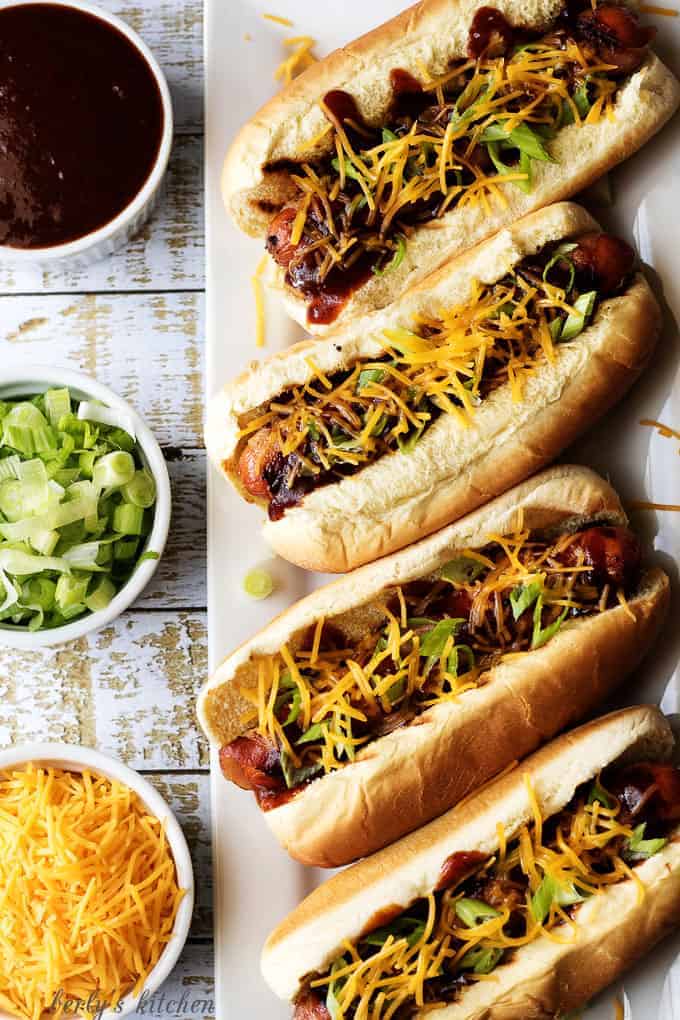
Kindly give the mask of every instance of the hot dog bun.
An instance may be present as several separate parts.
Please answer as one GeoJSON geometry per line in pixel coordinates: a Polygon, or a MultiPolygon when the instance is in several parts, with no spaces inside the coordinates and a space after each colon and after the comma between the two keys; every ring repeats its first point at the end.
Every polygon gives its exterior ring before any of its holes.
{"type": "MultiPolygon", "coordinates": [[[[624,605],[590,617],[571,620],[544,648],[504,661],[490,670],[488,682],[450,702],[441,702],[418,717],[415,723],[373,741],[358,753],[355,762],[310,784],[288,803],[265,812],[267,822],[285,848],[302,862],[326,867],[337,866],[366,855],[438,815],[515,760],[521,758],[562,729],[587,715],[634,669],[656,638],[668,605],[669,581],[661,570],[646,570],[637,593],[624,605]]],[[[539,533],[574,529],[591,520],[623,523],[626,518],[614,490],[593,472],[583,467],[559,466],[543,472],[453,525],[407,549],[357,571],[301,600],[227,658],[199,695],[199,719],[211,742],[222,747],[244,732],[242,717],[248,706],[237,686],[257,686],[257,656],[276,653],[286,642],[292,649],[321,616],[351,638],[361,632],[372,606],[387,587],[431,576],[462,549],[484,547],[489,533],[508,534],[516,528],[518,511],[522,510],[524,526],[539,533]]]]}
{"type": "MultiPolygon", "coordinates": [[[[314,490],[279,520],[266,522],[263,535],[279,555],[304,567],[327,572],[343,572],[396,550],[462,516],[549,463],[623,395],[651,357],[661,323],[660,309],[644,277],[638,273],[624,295],[603,301],[590,325],[573,341],[557,345],[554,363],[545,362],[527,379],[522,402],[514,402],[507,383],[490,394],[475,411],[471,424],[465,427],[452,415],[442,414],[409,453],[393,452],[337,483],[314,490]]],[[[308,357],[326,374],[348,367],[358,356],[374,357],[383,350],[374,338],[387,328],[412,327],[413,318],[467,301],[477,280],[494,284],[516,264],[552,241],[568,239],[598,228],[584,208],[565,202],[529,215],[470,252],[451,261],[389,308],[359,320],[349,328],[329,336],[327,344],[307,340],[252,368],[216,395],[209,406],[205,435],[209,457],[246,499],[253,501],[240,482],[236,465],[243,441],[239,439],[240,419],[290,386],[306,382],[314,376],[308,357]]]]}
{"type": "MultiPolygon", "coordinates": [[[[295,194],[288,170],[266,170],[267,166],[283,160],[299,162],[322,154],[322,146],[308,147],[327,124],[318,102],[331,88],[350,91],[368,124],[382,123],[391,101],[390,70],[399,67],[422,81],[424,67],[432,77],[445,72],[452,61],[466,56],[469,28],[481,0],[423,0],[390,21],[314,65],[269,102],[244,126],[227,155],[222,178],[223,200],[241,229],[254,236],[265,236],[274,212],[295,194]]],[[[458,206],[440,219],[416,227],[399,268],[362,285],[343,308],[336,323],[388,305],[448,258],[472,246],[530,211],[577,193],[643,145],[665,123],[680,103],[680,85],[656,56],[650,53],[642,67],[625,82],[616,99],[614,118],[583,126],[572,125],[562,129],[550,147],[556,162],[537,164],[531,193],[512,187],[503,189],[507,204],[495,203],[487,210],[481,203],[458,206]]],[[[546,31],[564,7],[562,0],[500,0],[493,5],[516,27],[546,31]]],[[[284,272],[277,267],[276,275],[291,316],[306,325],[307,302],[284,282],[284,272]]],[[[314,326],[311,332],[327,332],[328,327],[314,326]]]]}
{"type": "MultiPolygon", "coordinates": [[[[342,950],[342,940],[357,938],[386,907],[405,907],[435,889],[444,860],[453,852],[475,850],[491,855],[498,850],[497,824],[502,824],[508,839],[534,817],[525,779],[528,775],[544,819],[567,806],[577,787],[595,777],[601,769],[615,762],[670,758],[674,742],[668,723],[658,709],[646,705],[617,712],[565,734],[454,810],[371,858],[335,876],[310,895],[270,936],[262,954],[262,972],[267,982],[281,999],[294,999],[305,976],[321,970],[342,950]]],[[[495,971],[493,979],[462,988],[458,1001],[436,1012],[444,1020],[546,1020],[585,1004],[680,922],[680,841],[675,837],[664,849],[634,870],[646,892],[642,899],[636,882],[628,878],[581,905],[575,916],[577,934],[573,942],[559,944],[542,935],[534,942],[519,948],[513,958],[495,971]]]]}

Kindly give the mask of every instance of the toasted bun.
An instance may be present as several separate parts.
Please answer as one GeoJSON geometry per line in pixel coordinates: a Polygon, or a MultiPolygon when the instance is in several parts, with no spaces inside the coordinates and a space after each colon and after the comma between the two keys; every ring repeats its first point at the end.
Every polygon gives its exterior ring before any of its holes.
{"type": "MultiPolygon", "coordinates": [[[[383,123],[391,101],[390,70],[401,67],[422,81],[424,67],[432,77],[445,72],[452,61],[466,56],[469,29],[480,0],[424,0],[311,68],[270,101],[240,132],[227,155],[222,180],[224,202],[240,227],[253,236],[265,236],[273,213],[296,193],[287,170],[265,169],[281,160],[303,161],[321,155],[324,148],[309,146],[327,124],[318,102],[330,88],[350,91],[367,123],[383,123]]],[[[579,192],[646,142],[668,120],[680,101],[680,86],[667,68],[651,53],[641,68],[624,84],[617,97],[614,117],[591,125],[574,125],[564,128],[550,146],[556,162],[535,164],[533,189],[529,195],[512,186],[503,189],[507,204],[495,203],[490,212],[480,203],[457,207],[440,219],[417,227],[409,240],[405,259],[397,270],[371,280],[358,289],[342,311],[338,322],[387,305],[452,255],[474,245],[530,211],[579,192]]],[[[494,5],[515,27],[542,30],[548,29],[563,7],[562,0],[498,0],[494,5]]],[[[304,325],[306,318],[306,301],[285,285],[289,312],[304,325]]],[[[319,326],[313,331],[326,332],[327,328],[319,326]]]]}
{"type": "MultiPolygon", "coordinates": [[[[269,937],[262,955],[262,973],[279,998],[294,999],[306,974],[322,970],[338,955],[344,939],[352,940],[370,928],[379,912],[394,905],[404,909],[436,887],[443,863],[454,852],[475,850],[492,855],[498,848],[497,825],[502,824],[509,838],[534,817],[524,776],[529,776],[544,818],[552,816],[568,804],[576,788],[613,762],[669,758],[673,749],[673,736],[666,720],[656,707],[642,706],[612,714],[562,736],[457,808],[378,854],[337,875],[313,892],[269,937]]],[[[576,915],[577,937],[572,943],[559,945],[544,936],[517,951],[513,959],[498,969],[494,981],[481,982],[464,990],[456,1003],[437,1013],[445,1020],[541,1020],[583,1004],[680,921],[680,841],[674,840],[662,851],[635,869],[648,894],[640,904],[636,883],[628,879],[582,905],[576,915]]]]}
{"type": "MultiPolygon", "coordinates": [[[[464,515],[549,463],[625,393],[652,354],[661,323],[660,309],[645,279],[639,273],[623,296],[603,301],[592,323],[574,341],[557,345],[554,363],[546,362],[525,380],[523,401],[514,403],[508,384],[495,390],[476,410],[471,424],[465,427],[453,415],[441,415],[409,454],[394,452],[339,482],[316,489],[277,521],[265,523],[264,536],[279,555],[306,568],[327,572],[343,572],[396,550],[464,515]]],[[[598,227],[594,220],[579,205],[561,203],[526,217],[470,252],[451,261],[388,309],[365,317],[322,344],[307,340],[251,369],[219,393],[210,404],[206,429],[206,445],[211,458],[247,500],[251,499],[238,478],[239,421],[286,388],[307,382],[314,374],[307,361],[313,348],[314,361],[325,374],[344,369],[360,356],[375,357],[383,352],[375,337],[386,328],[412,327],[414,317],[467,301],[477,280],[490,284],[502,279],[518,262],[554,241],[577,236],[598,227]]]]}
{"type": "MultiPolygon", "coordinates": [[[[376,740],[360,751],[355,762],[310,784],[288,803],[265,813],[267,822],[286,849],[302,862],[325,867],[342,865],[374,851],[446,810],[501,770],[595,708],[638,663],[656,637],[667,608],[670,587],[663,571],[649,570],[627,608],[620,606],[599,615],[571,621],[543,648],[493,667],[484,686],[465,693],[455,703],[442,703],[421,714],[414,723],[376,740]]],[[[313,593],[291,608],[225,660],[199,696],[199,719],[212,742],[222,746],[244,732],[241,720],[247,705],[238,688],[257,684],[257,656],[276,653],[284,643],[293,649],[321,616],[330,621],[351,639],[359,633],[387,588],[432,575],[462,549],[484,546],[488,533],[507,534],[515,528],[520,507],[526,528],[547,532],[575,528],[590,520],[626,521],[617,497],[609,486],[588,469],[577,467],[557,467],[545,472],[436,535],[313,593]]]]}

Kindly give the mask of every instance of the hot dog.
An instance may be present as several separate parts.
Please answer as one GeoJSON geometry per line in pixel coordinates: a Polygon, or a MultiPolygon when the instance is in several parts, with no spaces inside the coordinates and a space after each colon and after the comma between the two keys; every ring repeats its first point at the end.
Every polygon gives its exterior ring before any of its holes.
{"type": "Polygon", "coordinates": [[[657,708],[639,707],[616,712],[560,737],[460,806],[384,851],[335,876],[309,896],[268,939],[262,955],[262,974],[279,997],[292,1001],[294,1020],[350,1020],[390,1015],[409,1020],[435,1015],[445,1020],[549,1020],[583,1006],[680,923],[680,772],[669,762],[674,742],[668,723],[657,708]],[[473,865],[457,872],[451,863],[474,857],[473,865]],[[630,809],[627,790],[636,792],[636,806],[630,809]]]}
{"type": "Polygon", "coordinates": [[[668,602],[668,580],[660,570],[642,568],[640,548],[611,487],[585,468],[561,467],[544,472],[441,532],[310,595],[229,657],[201,693],[198,713],[208,737],[219,749],[224,777],[254,793],[270,827],[293,856],[318,866],[337,866],[368,854],[448,809],[476,786],[597,705],[637,664],[658,633],[668,602]]]}
{"type": "Polygon", "coordinates": [[[506,0],[485,7],[476,0],[423,0],[403,14],[315,65],[260,111],[241,131],[227,156],[222,181],[224,200],[240,228],[265,240],[290,312],[312,332],[325,332],[335,323],[384,307],[443,262],[536,208],[576,193],[643,144],[671,115],[680,100],[678,82],[648,49],[654,34],[630,7],[618,2],[522,3],[506,0]]]}
{"type": "Polygon", "coordinates": [[[306,567],[341,572],[390,552],[459,517],[547,463],[621,397],[651,355],[661,321],[658,306],[636,264],[635,254],[627,242],[602,232],[584,209],[563,203],[534,214],[447,265],[384,312],[366,317],[325,344],[308,340],[254,368],[213,398],[208,415],[205,441],[212,460],[245,498],[268,510],[264,535],[279,554],[306,567]]]}

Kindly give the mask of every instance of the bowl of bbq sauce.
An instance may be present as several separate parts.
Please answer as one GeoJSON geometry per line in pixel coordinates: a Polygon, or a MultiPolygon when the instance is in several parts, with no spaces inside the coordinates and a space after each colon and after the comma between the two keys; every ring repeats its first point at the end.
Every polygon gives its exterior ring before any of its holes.
{"type": "Polygon", "coordinates": [[[111,253],[139,230],[156,205],[171,150],[173,126],[171,99],[164,75],[150,50],[133,30],[120,19],[82,0],[0,0],[0,261],[47,266],[59,262],[82,266],[111,253]]]}

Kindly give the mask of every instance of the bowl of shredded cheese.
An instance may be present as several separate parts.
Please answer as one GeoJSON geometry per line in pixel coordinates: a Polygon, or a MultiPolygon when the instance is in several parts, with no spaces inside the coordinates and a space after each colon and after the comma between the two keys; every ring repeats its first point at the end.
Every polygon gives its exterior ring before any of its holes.
{"type": "Polygon", "coordinates": [[[143,993],[149,997],[173,971],[188,936],[193,909],[194,883],[190,854],[180,826],[163,798],[146,780],[114,759],[86,748],[48,742],[0,751],[0,1018],[110,1020],[135,1010],[143,993]]]}

